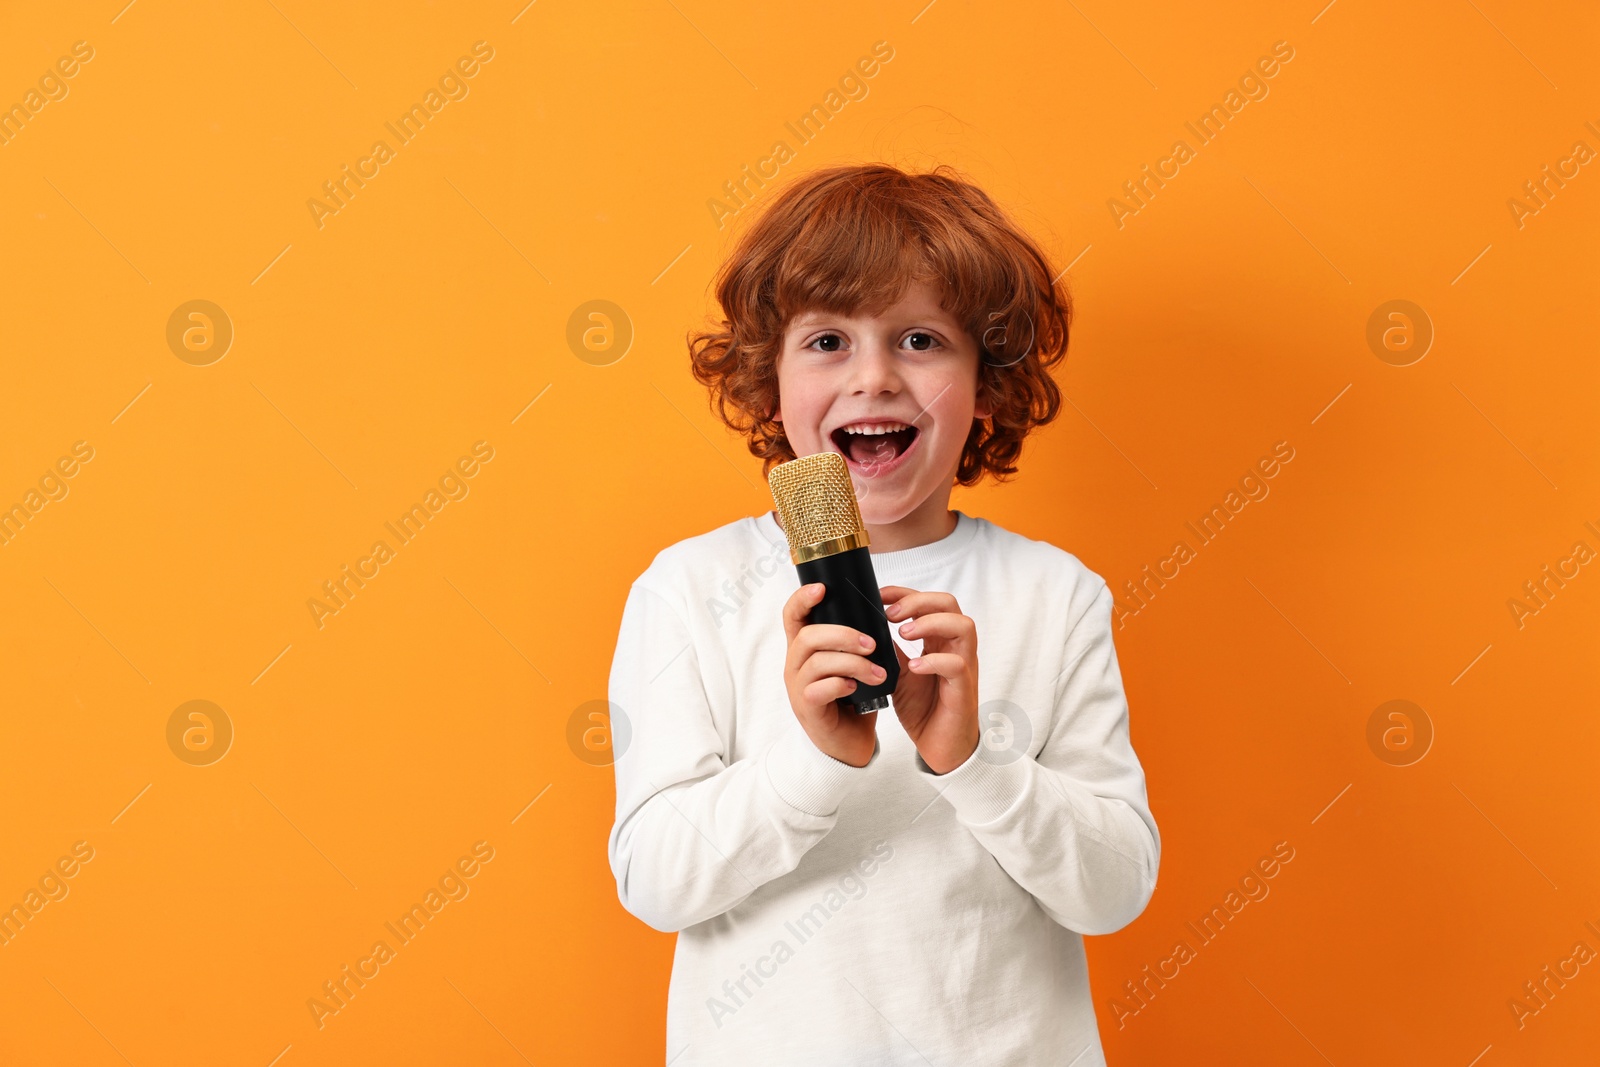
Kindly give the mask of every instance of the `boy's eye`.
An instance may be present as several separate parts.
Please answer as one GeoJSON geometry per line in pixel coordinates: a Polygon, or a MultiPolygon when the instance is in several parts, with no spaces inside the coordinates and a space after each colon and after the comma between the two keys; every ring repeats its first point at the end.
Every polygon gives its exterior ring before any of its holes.
{"type": "MultiPolygon", "coordinates": [[[[846,340],[841,336],[832,332],[818,336],[804,347],[827,353],[836,353],[842,350],[846,340]]],[[[906,335],[902,343],[909,342],[913,351],[931,351],[942,346],[937,337],[924,331],[915,331],[906,335]]]]}

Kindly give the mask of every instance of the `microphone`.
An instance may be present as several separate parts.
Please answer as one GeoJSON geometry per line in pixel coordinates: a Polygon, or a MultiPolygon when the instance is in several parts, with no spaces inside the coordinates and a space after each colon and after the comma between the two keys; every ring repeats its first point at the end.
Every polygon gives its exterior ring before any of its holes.
{"type": "Polygon", "coordinates": [[[841,624],[871,636],[876,643],[867,658],[887,672],[883,682],[872,686],[861,682],[838,702],[864,714],[887,708],[898,680],[899,665],[870,557],[869,539],[844,457],[836,452],[825,451],[779,464],[769,472],[769,485],[801,584],[823,583],[824,597],[811,609],[807,623],[841,624]]]}

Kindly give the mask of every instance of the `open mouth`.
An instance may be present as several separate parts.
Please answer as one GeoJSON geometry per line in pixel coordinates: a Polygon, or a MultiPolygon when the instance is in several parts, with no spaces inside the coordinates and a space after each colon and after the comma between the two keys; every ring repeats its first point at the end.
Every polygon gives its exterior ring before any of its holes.
{"type": "Polygon", "coordinates": [[[841,427],[833,431],[830,438],[837,449],[857,471],[868,476],[886,472],[896,466],[899,460],[910,451],[920,432],[915,426],[900,424],[903,428],[891,430],[841,427]]]}

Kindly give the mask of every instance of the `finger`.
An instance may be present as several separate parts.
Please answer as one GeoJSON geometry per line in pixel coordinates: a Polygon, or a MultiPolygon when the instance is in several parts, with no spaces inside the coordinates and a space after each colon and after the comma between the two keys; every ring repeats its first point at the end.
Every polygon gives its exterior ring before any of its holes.
{"type": "Polygon", "coordinates": [[[909,591],[906,595],[897,599],[895,603],[885,611],[890,620],[905,619],[936,612],[962,613],[955,597],[951,593],[932,591],[909,591]]]}
{"type": "Polygon", "coordinates": [[[858,654],[871,652],[876,643],[871,637],[851,627],[840,624],[817,624],[804,625],[790,644],[789,655],[795,665],[803,663],[806,658],[819,652],[836,652],[858,654]]]}
{"type": "Polygon", "coordinates": [[[904,586],[889,585],[880,587],[880,597],[886,606],[894,603],[911,594],[919,591],[904,586]]]}
{"type": "Polygon", "coordinates": [[[900,625],[898,632],[906,640],[931,639],[949,641],[969,650],[976,650],[977,639],[975,622],[968,616],[947,612],[938,612],[918,617],[900,625]]]}
{"type": "Polygon", "coordinates": [[[803,626],[810,610],[821,600],[824,588],[821,582],[800,586],[786,601],[781,614],[787,639],[791,644],[803,626]]]}
{"type": "Polygon", "coordinates": [[[909,667],[909,655],[897,644],[893,644],[899,668],[896,686],[896,696],[900,698],[897,703],[897,713],[903,710],[907,699],[904,695],[927,684],[931,680],[918,677],[909,667]]]}
{"type": "Polygon", "coordinates": [[[805,686],[802,690],[802,696],[807,703],[820,706],[842,698],[855,691],[859,684],[854,679],[831,677],[817,680],[805,686]]]}
{"type": "Polygon", "coordinates": [[[950,684],[955,697],[964,698],[972,688],[972,673],[969,668],[969,662],[963,657],[953,653],[929,653],[911,660],[908,665],[912,672],[919,675],[936,675],[950,684]]]}
{"type": "Polygon", "coordinates": [[[854,678],[865,684],[875,684],[884,680],[886,675],[880,672],[878,665],[862,656],[840,652],[824,651],[812,654],[800,667],[796,675],[797,680],[803,685],[820,678],[832,676],[854,678]]]}

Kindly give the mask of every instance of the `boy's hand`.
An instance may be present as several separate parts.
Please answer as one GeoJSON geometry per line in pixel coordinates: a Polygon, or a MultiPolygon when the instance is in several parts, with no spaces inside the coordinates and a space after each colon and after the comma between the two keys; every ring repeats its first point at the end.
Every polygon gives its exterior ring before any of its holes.
{"type": "Polygon", "coordinates": [[[895,650],[902,671],[891,699],[897,716],[925,762],[935,773],[945,774],[966,762],[979,744],[977,635],[974,620],[960,613],[959,605],[951,593],[925,592],[898,586],[883,586],[880,590],[890,624],[902,622],[899,633],[908,640],[922,639],[924,654],[911,661],[896,644],[895,650]]]}
{"type": "Polygon", "coordinates": [[[850,766],[863,767],[869,762],[875,747],[876,712],[864,713],[843,709],[837,701],[857,689],[857,679],[870,685],[883,681],[884,673],[864,655],[871,650],[872,639],[854,628],[832,624],[807,624],[803,621],[825,592],[822,582],[802,586],[786,601],[782,615],[788,643],[784,680],[793,712],[815,746],[822,752],[850,766]]]}

